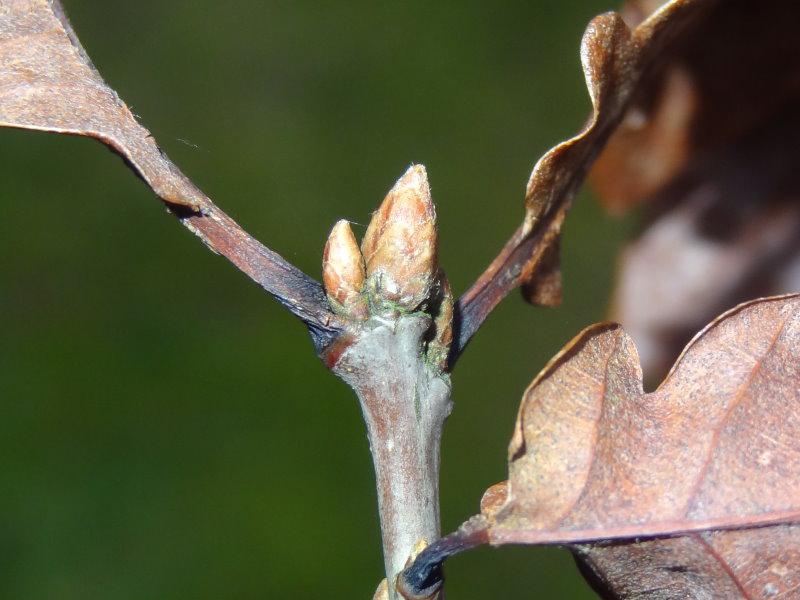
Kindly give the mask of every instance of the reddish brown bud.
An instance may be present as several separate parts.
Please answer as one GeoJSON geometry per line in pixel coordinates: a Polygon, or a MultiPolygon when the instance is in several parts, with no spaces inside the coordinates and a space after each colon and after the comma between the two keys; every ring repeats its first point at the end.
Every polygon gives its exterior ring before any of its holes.
{"type": "Polygon", "coordinates": [[[346,220],[340,220],[334,226],[326,243],[323,254],[323,283],[329,301],[334,311],[353,319],[362,320],[367,317],[367,305],[362,293],[365,277],[365,267],[363,258],[351,228],[346,220]]]}
{"type": "Polygon", "coordinates": [[[413,165],[396,183],[373,216],[361,246],[366,263],[367,290],[375,303],[387,302],[405,310],[414,310],[429,297],[437,270],[437,245],[436,216],[425,169],[420,165],[413,165]]]}

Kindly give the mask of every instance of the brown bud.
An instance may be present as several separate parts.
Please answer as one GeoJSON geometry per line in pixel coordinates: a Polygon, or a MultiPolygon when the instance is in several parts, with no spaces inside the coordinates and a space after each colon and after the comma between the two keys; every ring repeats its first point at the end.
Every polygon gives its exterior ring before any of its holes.
{"type": "Polygon", "coordinates": [[[387,302],[405,310],[414,310],[429,297],[437,270],[437,238],[435,209],[432,202],[425,168],[420,165],[412,165],[396,183],[373,216],[362,243],[362,251],[366,261],[367,291],[378,304],[387,302]]]}
{"type": "Polygon", "coordinates": [[[367,317],[367,305],[362,293],[365,277],[365,270],[364,261],[351,228],[347,220],[340,220],[334,226],[326,243],[323,254],[323,283],[329,301],[334,311],[353,319],[362,320],[367,317]]]}
{"type": "Polygon", "coordinates": [[[452,325],[454,309],[454,301],[450,284],[444,273],[440,270],[438,277],[441,289],[439,296],[439,302],[434,320],[434,335],[428,346],[427,355],[430,361],[442,371],[446,371],[450,348],[453,338],[453,330],[452,325]]]}

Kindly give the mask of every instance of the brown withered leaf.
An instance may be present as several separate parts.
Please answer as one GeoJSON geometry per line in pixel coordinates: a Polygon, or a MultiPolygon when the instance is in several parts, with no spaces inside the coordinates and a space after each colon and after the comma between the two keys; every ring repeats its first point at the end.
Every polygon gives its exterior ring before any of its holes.
{"type": "Polygon", "coordinates": [[[101,141],[120,155],[183,223],[213,251],[224,256],[306,323],[319,350],[335,336],[339,326],[329,309],[321,285],[253,238],[214,204],[167,158],[148,131],[138,123],[128,108],[97,72],[72,29],[58,0],[3,0],[0,4],[0,126],[85,136],[101,141]]]}
{"type": "Polygon", "coordinates": [[[745,599],[796,598],[800,592],[800,525],[786,525],[740,530],[697,532],[680,537],[656,539],[634,542],[574,546],[573,551],[584,575],[602,597],[624,599],[647,598],[659,600],[695,598],[745,599]]]}
{"type": "MultiPolygon", "coordinates": [[[[639,345],[645,373],[662,374],[697,327],[719,312],[748,298],[795,291],[800,288],[800,152],[800,78],[797,74],[800,63],[800,4],[791,0],[760,2],[732,0],[712,6],[664,45],[660,63],[646,74],[623,120],[594,165],[589,178],[602,203],[613,213],[623,213],[636,205],[644,208],[645,228],[623,253],[610,317],[623,324],[639,345]]],[[[656,2],[642,0],[628,3],[622,14],[631,25],[643,20],[656,2]]]]}
{"type": "Polygon", "coordinates": [[[174,165],[160,150],[151,134],[138,123],[131,112],[114,91],[106,85],[75,36],[58,1],[42,0],[5,0],[0,6],[0,125],[91,137],[100,140],[122,156],[165,202],[199,209],[208,200],[174,165]]]}
{"type": "Polygon", "coordinates": [[[636,349],[630,337],[617,325],[594,325],[580,334],[539,374],[524,395],[510,449],[510,469],[506,501],[491,511],[490,538],[495,543],[521,542],[540,543],[668,534],[683,531],[781,522],[800,517],[800,336],[800,296],[753,301],[739,307],[712,323],[688,346],[665,381],[653,393],[644,393],[636,349]]]}
{"type": "Polygon", "coordinates": [[[800,483],[800,294],[756,300],[742,305],[719,317],[695,337],[656,392],[643,392],[642,374],[633,340],[616,324],[592,325],[569,343],[538,375],[524,394],[509,452],[509,481],[491,487],[482,501],[481,513],[430,553],[450,554],[450,549],[488,542],[494,544],[581,544],[574,551],[601,582],[618,597],[633,597],[645,590],[673,590],[655,598],[718,597],[770,597],[766,590],[786,590],[800,582],[800,526],[800,483]],[[698,585],[715,592],[709,596],[697,595],[698,585]],[[676,536],[639,542],[635,538],[652,538],[676,536]]]}
{"type": "Polygon", "coordinates": [[[524,222],[475,284],[457,301],[460,323],[456,354],[463,348],[491,311],[510,290],[522,284],[526,298],[535,303],[552,304],[560,300],[559,278],[555,276],[553,266],[559,264],[552,248],[559,236],[565,216],[589,168],[622,118],[644,75],[657,64],[662,48],[692,21],[701,20],[712,0],[673,0],[630,31],[620,15],[613,13],[602,14],[591,21],[582,39],[581,60],[592,107],[592,115],[582,132],[550,150],[535,165],[526,189],[524,222]],[[541,282],[547,291],[537,290],[541,282]]]}

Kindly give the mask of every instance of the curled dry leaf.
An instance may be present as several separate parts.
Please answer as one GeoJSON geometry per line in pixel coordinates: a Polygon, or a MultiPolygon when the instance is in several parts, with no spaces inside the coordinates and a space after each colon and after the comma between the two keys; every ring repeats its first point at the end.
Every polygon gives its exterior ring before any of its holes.
{"type": "MultiPolygon", "coordinates": [[[[469,539],[471,543],[575,544],[612,540],[616,542],[577,547],[596,577],[613,588],[621,582],[640,591],[650,585],[694,585],[697,579],[716,593],[706,597],[738,597],[719,590],[738,590],[741,597],[768,597],[764,590],[786,590],[795,585],[800,566],[800,528],[790,526],[800,518],[800,295],[754,300],[723,315],[695,337],[656,392],[644,393],[638,356],[632,340],[617,324],[591,326],[566,346],[535,379],[524,395],[509,452],[509,480],[490,488],[482,503],[480,515],[446,538],[422,562],[469,539]],[[683,536],[637,543],[630,538],[683,536]],[[662,582],[646,579],[650,571],[662,573],[662,582]],[[674,567],[674,579],[657,565],[674,567]],[[773,566],[780,563],[786,568],[778,573],[773,566]],[[748,531],[723,531],[735,527],[748,531]]],[[[690,593],[655,597],[702,597],[690,593]]]]}
{"type": "MultiPolygon", "coordinates": [[[[623,120],[592,169],[590,180],[604,206],[618,214],[642,205],[646,227],[622,255],[611,317],[622,323],[637,342],[646,373],[662,374],[696,329],[719,312],[749,298],[795,291],[800,287],[800,185],[797,175],[800,170],[800,78],[796,77],[800,59],[800,4],[791,0],[756,1],[732,0],[710,5],[701,18],[693,20],[664,46],[660,62],[646,74],[623,120]]],[[[622,14],[632,26],[642,21],[657,2],[641,0],[628,3],[622,14]]]]}
{"type": "Polygon", "coordinates": [[[711,324],[686,349],[665,381],[652,394],[643,392],[641,369],[632,339],[617,325],[594,325],[578,335],[543,371],[525,392],[510,449],[510,468],[507,499],[490,511],[492,542],[561,542],[663,534],[702,529],[783,522],[800,517],[800,341],[800,297],[792,296],[744,304],[711,324]]]}
{"type": "Polygon", "coordinates": [[[477,281],[458,301],[460,320],[457,348],[459,353],[491,311],[510,290],[521,285],[528,300],[547,305],[557,303],[561,296],[556,243],[566,214],[589,168],[620,121],[643,76],[658,60],[662,47],[691,21],[701,18],[709,2],[700,0],[673,0],[631,31],[620,16],[615,13],[602,14],[590,22],[581,43],[581,61],[592,105],[591,117],[583,132],[551,149],[535,165],[526,189],[524,222],[477,281]]]}
{"type": "Polygon", "coordinates": [[[752,529],[698,532],[679,537],[656,539],[635,542],[580,545],[572,549],[585,576],[602,597],[624,599],[643,598],[683,600],[688,598],[755,599],[796,598],[800,592],[800,528],[796,524],[752,529]]]}
{"type": "Polygon", "coordinates": [[[318,351],[334,338],[340,326],[328,307],[321,285],[253,238],[214,204],[167,158],[148,131],[137,123],[130,110],[100,76],[75,35],[58,0],[5,0],[0,3],[0,126],[92,137],[99,140],[118,153],[167,205],[175,215],[213,251],[224,256],[307,324],[318,351]]]}
{"type": "Polygon", "coordinates": [[[73,32],[59,3],[48,0],[5,0],[0,7],[0,116],[0,125],[92,137],[102,141],[122,156],[165,202],[199,210],[208,200],[177,168],[161,151],[151,134],[138,123],[129,109],[113,90],[106,85],[73,32]]]}

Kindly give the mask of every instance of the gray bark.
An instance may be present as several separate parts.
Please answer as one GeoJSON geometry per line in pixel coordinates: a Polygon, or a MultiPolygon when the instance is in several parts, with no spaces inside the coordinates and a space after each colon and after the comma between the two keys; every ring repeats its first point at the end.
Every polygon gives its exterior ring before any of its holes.
{"type": "Polygon", "coordinates": [[[362,407],[375,469],[384,556],[390,598],[397,598],[394,580],[421,539],[430,544],[440,537],[438,478],[442,426],[452,407],[450,377],[424,361],[423,338],[433,322],[427,315],[416,313],[394,318],[373,317],[362,325],[332,367],[333,371],[354,389],[362,407]]]}

